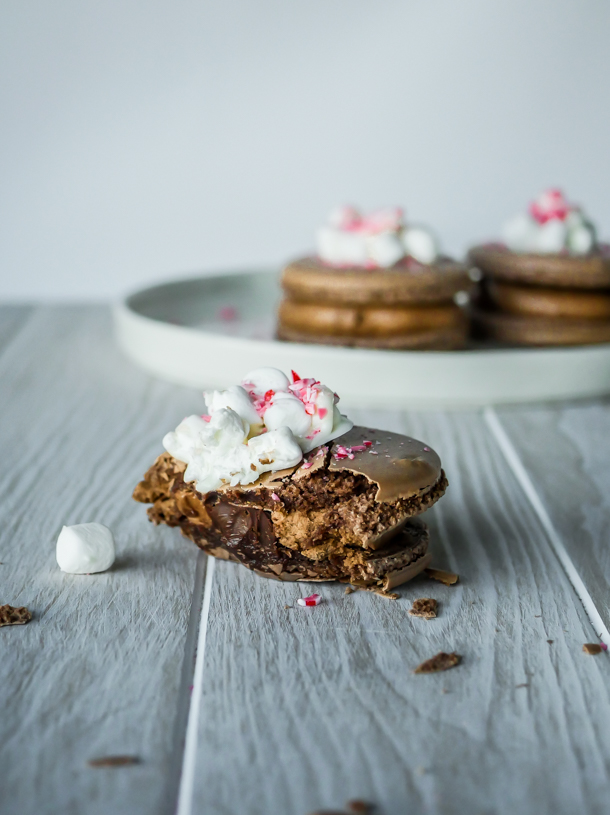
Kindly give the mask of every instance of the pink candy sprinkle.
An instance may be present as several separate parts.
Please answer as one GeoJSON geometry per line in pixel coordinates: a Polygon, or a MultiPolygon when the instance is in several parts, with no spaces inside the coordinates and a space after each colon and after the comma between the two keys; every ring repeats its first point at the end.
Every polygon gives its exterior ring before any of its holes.
{"type": "Polygon", "coordinates": [[[279,496],[275,493],[274,492],[270,494],[273,501],[279,502],[280,500],[279,496]]]}
{"type": "Polygon", "coordinates": [[[424,449],[423,450],[427,452],[431,449],[430,448],[426,446],[422,448],[424,449]]]}
{"type": "Polygon", "coordinates": [[[608,646],[605,643],[601,642],[600,641],[600,646],[602,649],[602,650],[606,651],[608,650],[608,646]]]}
{"type": "Polygon", "coordinates": [[[304,598],[298,598],[297,601],[298,605],[306,607],[316,606],[320,604],[322,597],[318,594],[313,594],[309,596],[304,598]]]}
{"type": "Polygon", "coordinates": [[[564,221],[567,217],[573,208],[568,203],[559,189],[550,189],[539,196],[537,200],[530,204],[529,211],[533,218],[540,224],[544,224],[551,220],[557,220],[564,221]]]}
{"type": "Polygon", "coordinates": [[[234,307],[230,306],[226,306],[219,309],[218,314],[219,319],[229,322],[234,321],[238,319],[238,312],[234,307]]]}

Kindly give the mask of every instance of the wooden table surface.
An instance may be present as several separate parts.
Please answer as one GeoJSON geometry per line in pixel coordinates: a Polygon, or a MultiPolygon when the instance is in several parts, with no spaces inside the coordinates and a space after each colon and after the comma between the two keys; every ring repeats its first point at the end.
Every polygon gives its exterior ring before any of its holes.
{"type": "Polygon", "coordinates": [[[175,530],[152,526],[130,492],[161,449],[162,435],[203,404],[198,392],[156,381],[125,360],[114,346],[107,308],[43,306],[0,308],[0,428],[1,442],[0,603],[28,606],[34,615],[29,625],[0,628],[0,812],[4,815],[113,815],[117,814],[304,815],[323,808],[341,810],[350,798],[374,802],[377,815],[519,815],[610,812],[610,655],[585,655],[582,644],[607,639],[610,622],[610,488],[610,408],[606,401],[460,412],[394,412],[349,410],[355,421],[424,438],[440,452],[451,484],[446,496],[428,514],[435,565],[461,574],[454,588],[421,577],[401,588],[396,602],[363,592],[346,595],[342,585],[322,584],[323,605],[309,610],[294,605],[309,587],[263,580],[235,564],[209,560],[175,530]],[[105,574],[78,577],[60,572],[55,560],[55,541],[63,524],[101,521],[115,532],[118,554],[115,566],[105,574]],[[440,650],[460,652],[464,659],[457,669],[430,676],[413,675],[412,668],[440,650]],[[408,616],[412,599],[434,596],[440,603],[439,618],[429,621],[408,616]],[[91,768],[88,759],[125,754],[140,757],[132,766],[91,768]]]}

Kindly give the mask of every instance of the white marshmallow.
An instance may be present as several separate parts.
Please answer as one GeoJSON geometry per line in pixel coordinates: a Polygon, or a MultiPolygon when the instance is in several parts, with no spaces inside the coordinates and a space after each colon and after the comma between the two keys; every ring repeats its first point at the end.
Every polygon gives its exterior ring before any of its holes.
{"type": "Polygon", "coordinates": [[[567,229],[565,222],[558,219],[548,220],[545,224],[539,225],[532,248],[534,252],[543,253],[558,253],[563,249],[566,243],[567,229]]]}
{"type": "Polygon", "coordinates": [[[323,227],[317,231],[317,253],[321,260],[332,265],[349,265],[364,266],[369,260],[366,243],[365,236],[362,232],[346,231],[331,227],[323,227]]]}
{"type": "Polygon", "coordinates": [[[304,436],[309,432],[311,421],[305,410],[305,406],[297,397],[290,393],[279,392],[275,394],[272,405],[266,411],[264,417],[265,426],[270,430],[276,430],[283,426],[289,427],[293,434],[298,437],[304,436]]]}
{"type": "Polygon", "coordinates": [[[391,232],[380,232],[380,233],[368,236],[366,239],[366,245],[368,256],[377,266],[385,268],[391,267],[404,256],[404,248],[398,235],[391,232]]]}
{"type": "Polygon", "coordinates": [[[111,567],[115,559],[115,548],[113,536],[110,529],[100,523],[86,523],[69,526],[63,526],[58,538],[56,548],[56,557],[58,565],[62,571],[73,574],[91,574],[105,571],[111,567]]]}
{"type": "Polygon", "coordinates": [[[409,227],[404,230],[402,236],[402,243],[406,254],[409,255],[422,264],[430,264],[434,262],[438,255],[438,251],[437,242],[431,232],[421,227],[409,227]]]}
{"type": "Polygon", "coordinates": [[[567,243],[567,247],[572,254],[579,255],[588,254],[592,249],[595,243],[595,231],[589,226],[585,224],[568,230],[567,243]]]}
{"type": "Polygon", "coordinates": [[[213,415],[217,411],[223,408],[230,408],[234,411],[249,425],[256,427],[262,426],[262,421],[253,405],[247,392],[242,386],[233,386],[223,391],[204,392],[204,398],[209,415],[213,415]]]}
{"type": "Polygon", "coordinates": [[[531,216],[526,213],[520,213],[505,223],[502,232],[503,239],[509,249],[515,252],[529,252],[534,244],[537,228],[537,224],[531,216]]]}
{"type": "Polygon", "coordinates": [[[263,367],[250,371],[244,378],[242,383],[247,390],[255,393],[259,397],[263,397],[270,389],[275,392],[286,391],[290,383],[285,374],[277,368],[269,367],[263,367]]]}
{"type": "Polygon", "coordinates": [[[252,462],[256,467],[259,473],[275,470],[285,469],[296,465],[302,460],[302,451],[291,430],[286,425],[274,430],[253,438],[247,443],[252,456],[252,462]]]}

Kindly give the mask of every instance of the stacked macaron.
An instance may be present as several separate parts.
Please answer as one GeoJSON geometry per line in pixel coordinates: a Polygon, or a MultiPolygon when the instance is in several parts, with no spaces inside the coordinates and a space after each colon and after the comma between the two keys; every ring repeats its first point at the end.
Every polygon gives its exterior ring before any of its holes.
{"type": "Polygon", "coordinates": [[[468,332],[467,319],[455,296],[469,288],[467,267],[439,254],[437,241],[427,229],[406,225],[399,208],[384,209],[365,216],[352,207],[341,207],[331,213],[328,224],[319,230],[317,236],[317,254],[288,263],[282,274],[283,300],[279,308],[278,338],[289,341],[391,349],[450,349],[464,347],[468,332]]]}
{"type": "Polygon", "coordinates": [[[482,272],[481,291],[472,312],[476,330],[481,337],[511,344],[545,346],[590,344],[610,341],[610,246],[598,243],[595,229],[580,208],[568,203],[559,190],[549,190],[530,205],[528,212],[520,214],[507,223],[504,230],[504,242],[478,246],[470,251],[471,264],[482,272]]]}
{"type": "Polygon", "coordinates": [[[163,438],[164,450],[135,489],[134,500],[153,505],[147,510],[151,521],[177,527],[207,554],[244,565],[261,576],[284,581],[341,581],[394,598],[390,590],[413,578],[429,565],[428,528],[418,517],[444,494],[448,483],[438,455],[427,444],[399,434],[356,426],[337,409],[338,395],[314,378],[302,378],[292,370],[292,381],[280,370],[264,367],[249,372],[240,385],[204,394],[208,414],[189,416],[163,438]]]}

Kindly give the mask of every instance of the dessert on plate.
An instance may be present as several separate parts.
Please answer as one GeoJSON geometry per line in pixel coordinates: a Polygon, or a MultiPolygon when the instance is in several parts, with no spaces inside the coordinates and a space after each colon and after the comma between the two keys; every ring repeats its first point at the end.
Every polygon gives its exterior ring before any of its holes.
{"type": "Polygon", "coordinates": [[[472,311],[476,331],[481,336],[509,344],[547,346],[597,343],[610,341],[610,246],[598,242],[595,228],[580,208],[568,202],[559,190],[553,189],[542,194],[532,203],[527,211],[516,216],[504,226],[504,242],[478,246],[469,251],[470,262],[482,272],[481,289],[472,311]]]}
{"type": "Polygon", "coordinates": [[[428,229],[405,224],[400,208],[388,208],[365,216],[352,207],[340,207],[332,212],[326,225],[317,231],[317,254],[290,262],[282,272],[283,297],[278,314],[278,338],[289,341],[391,349],[450,349],[463,347],[468,331],[467,317],[454,298],[471,287],[466,267],[440,254],[437,241],[428,229]]]}
{"type": "Polygon", "coordinates": [[[218,558],[235,561],[266,577],[287,581],[342,581],[383,594],[412,578],[428,566],[428,529],[418,516],[442,496],[448,484],[438,456],[428,445],[399,434],[356,426],[337,410],[338,396],[315,379],[302,379],[293,372],[291,380],[275,368],[261,368],[249,373],[240,386],[204,394],[207,414],[189,416],[162,439],[165,448],[134,491],[135,500],[152,505],[147,512],[151,521],[177,527],[201,549],[218,558]]]}

